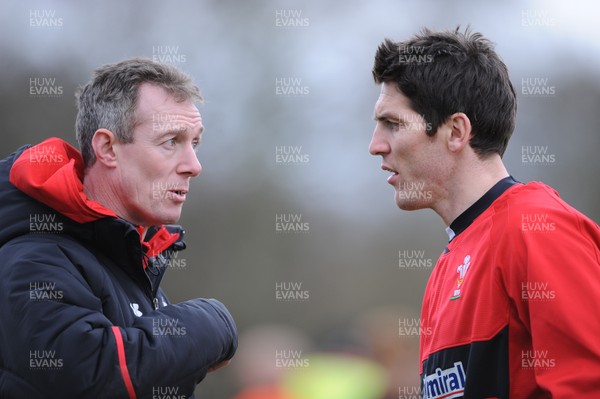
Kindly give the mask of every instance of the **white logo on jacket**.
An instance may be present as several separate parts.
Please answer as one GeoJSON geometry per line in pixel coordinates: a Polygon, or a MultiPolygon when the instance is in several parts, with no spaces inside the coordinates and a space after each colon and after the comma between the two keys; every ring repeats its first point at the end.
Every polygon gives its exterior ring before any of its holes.
{"type": "Polygon", "coordinates": [[[138,317],[140,317],[144,314],[139,310],[139,304],[135,303],[130,303],[130,306],[133,311],[134,315],[138,317]]]}

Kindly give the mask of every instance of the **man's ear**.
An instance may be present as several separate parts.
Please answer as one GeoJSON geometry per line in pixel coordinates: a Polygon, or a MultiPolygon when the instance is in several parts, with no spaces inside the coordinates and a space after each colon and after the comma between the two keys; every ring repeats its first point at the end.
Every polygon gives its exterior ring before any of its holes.
{"type": "Polygon", "coordinates": [[[472,127],[471,126],[470,120],[466,114],[459,112],[451,115],[448,119],[446,124],[450,130],[447,140],[448,148],[451,152],[461,152],[469,143],[471,136],[472,127]]]}
{"type": "Polygon", "coordinates": [[[112,167],[116,165],[116,153],[114,148],[118,141],[115,135],[112,131],[103,128],[96,131],[92,139],[92,147],[97,161],[109,167],[112,167]]]}

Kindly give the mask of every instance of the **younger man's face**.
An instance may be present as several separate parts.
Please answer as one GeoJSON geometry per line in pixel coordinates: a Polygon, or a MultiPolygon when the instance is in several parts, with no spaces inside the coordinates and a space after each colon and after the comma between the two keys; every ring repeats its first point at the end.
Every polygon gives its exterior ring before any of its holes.
{"type": "Polygon", "coordinates": [[[406,210],[412,210],[432,207],[440,193],[440,189],[443,185],[443,164],[444,157],[443,144],[436,134],[431,137],[426,135],[427,125],[425,119],[411,108],[409,100],[397,87],[395,83],[382,83],[380,95],[375,105],[374,116],[376,123],[369,149],[371,155],[380,155],[382,159],[382,169],[391,173],[387,180],[395,189],[395,200],[399,208],[406,210]]]}

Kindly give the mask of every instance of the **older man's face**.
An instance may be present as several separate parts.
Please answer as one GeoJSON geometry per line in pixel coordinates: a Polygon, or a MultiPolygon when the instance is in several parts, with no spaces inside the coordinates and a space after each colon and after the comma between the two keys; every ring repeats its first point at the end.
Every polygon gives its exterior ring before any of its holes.
{"type": "Polygon", "coordinates": [[[134,129],[134,139],[132,143],[119,145],[119,175],[118,194],[126,213],[123,217],[135,224],[147,227],[153,225],[174,223],[178,221],[189,189],[190,179],[199,175],[202,169],[196,154],[196,148],[200,141],[203,128],[201,116],[196,106],[190,101],[178,102],[162,88],[147,83],[140,86],[136,115],[137,124],[134,129]]]}

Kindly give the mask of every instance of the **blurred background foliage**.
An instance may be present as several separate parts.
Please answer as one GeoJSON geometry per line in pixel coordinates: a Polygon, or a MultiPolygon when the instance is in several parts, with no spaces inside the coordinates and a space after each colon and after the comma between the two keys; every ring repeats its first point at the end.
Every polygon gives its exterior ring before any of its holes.
{"type": "Polygon", "coordinates": [[[424,251],[424,258],[435,261],[447,239],[442,221],[431,211],[404,212],[397,209],[378,158],[370,156],[367,150],[374,124],[371,113],[379,91],[370,78],[374,51],[383,38],[405,39],[425,26],[439,30],[469,25],[492,40],[507,65],[519,96],[517,127],[504,158],[510,172],[520,181],[542,180],[559,191],[563,198],[598,222],[599,218],[600,124],[600,30],[590,1],[507,1],[503,2],[388,0],[336,2],[332,0],[284,1],[151,0],[122,2],[9,1],[0,5],[0,126],[2,158],[21,145],[56,135],[74,144],[75,89],[89,80],[94,68],[132,56],[163,57],[192,75],[201,88],[206,101],[200,107],[206,130],[198,156],[205,170],[194,183],[180,223],[187,229],[188,250],[179,257],[185,260],[167,274],[163,284],[173,302],[199,296],[220,298],[234,314],[241,334],[240,356],[232,366],[209,376],[196,391],[201,398],[229,398],[254,382],[272,380],[277,347],[272,345],[261,355],[256,337],[283,336],[279,349],[332,352],[360,353],[384,365],[391,377],[390,392],[397,392],[399,386],[418,385],[417,340],[398,336],[398,320],[417,317],[424,287],[431,268],[399,269],[399,250],[424,251]],[[299,283],[308,296],[302,301],[281,301],[276,298],[277,283],[299,283]],[[296,215],[309,229],[300,233],[276,232],[276,215],[296,215]],[[52,78],[63,94],[39,97],[31,95],[31,79],[52,78]],[[522,162],[522,151],[529,146],[544,147],[555,160],[549,164],[522,162]],[[555,93],[549,96],[527,96],[522,93],[523,80],[542,79],[555,93]],[[276,163],[276,150],[284,147],[299,150],[309,161],[298,164],[276,163]],[[294,79],[302,93],[294,96],[281,94],[279,79],[294,79]],[[32,26],[31,18],[43,17],[63,21],[58,27],[32,26]],[[285,27],[277,18],[298,18],[301,26],[285,27]],[[375,353],[395,355],[391,361],[375,353]],[[259,370],[263,375],[246,378],[259,370]]]}

